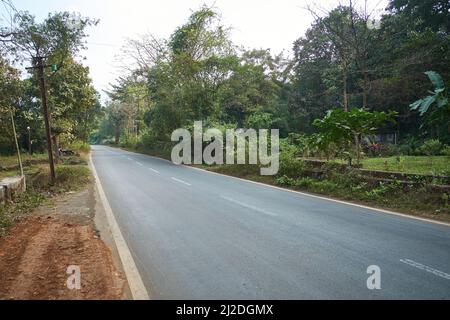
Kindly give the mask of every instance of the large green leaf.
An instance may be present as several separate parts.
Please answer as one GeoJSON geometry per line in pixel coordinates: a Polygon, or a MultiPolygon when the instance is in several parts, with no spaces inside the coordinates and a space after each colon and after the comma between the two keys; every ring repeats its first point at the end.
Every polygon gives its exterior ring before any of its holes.
{"type": "Polygon", "coordinates": [[[428,71],[424,73],[429,77],[429,78],[435,87],[435,89],[440,89],[444,88],[444,82],[441,76],[437,73],[433,71],[428,71]]]}
{"type": "Polygon", "coordinates": [[[416,101],[410,105],[411,110],[417,110],[423,102],[423,99],[421,99],[416,101]]]}
{"type": "Polygon", "coordinates": [[[424,98],[420,106],[419,112],[420,110],[421,115],[423,115],[428,111],[430,106],[436,101],[437,97],[438,96],[429,96],[425,98],[424,98]]]}

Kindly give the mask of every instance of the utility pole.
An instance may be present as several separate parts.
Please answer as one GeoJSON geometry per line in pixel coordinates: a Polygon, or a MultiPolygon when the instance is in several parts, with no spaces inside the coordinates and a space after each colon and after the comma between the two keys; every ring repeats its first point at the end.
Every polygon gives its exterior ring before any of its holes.
{"type": "Polygon", "coordinates": [[[10,109],[10,114],[12,125],[14,137],[16,149],[19,165],[20,169],[21,177],[24,177],[24,174],[22,162],[19,145],[18,142],[17,136],[14,119],[13,111],[11,110],[10,109]]]}
{"type": "Polygon", "coordinates": [[[50,185],[54,185],[56,177],[54,160],[52,144],[51,133],[50,121],[50,117],[48,109],[48,105],[46,88],[44,68],[47,67],[52,67],[53,70],[55,66],[46,66],[43,61],[43,57],[36,57],[33,59],[34,67],[26,69],[38,69],[38,75],[40,83],[40,90],[44,116],[47,145],[50,170],[50,185]]]}

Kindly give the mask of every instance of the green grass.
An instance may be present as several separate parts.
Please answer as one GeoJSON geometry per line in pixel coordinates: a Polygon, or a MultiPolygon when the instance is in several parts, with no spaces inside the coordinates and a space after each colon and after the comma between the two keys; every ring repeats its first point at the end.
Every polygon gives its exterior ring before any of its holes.
{"type": "Polygon", "coordinates": [[[33,183],[33,188],[41,191],[50,192],[55,194],[73,191],[77,191],[78,190],[89,182],[90,176],[90,171],[88,167],[84,165],[58,165],[56,168],[56,182],[54,186],[49,185],[49,170],[45,167],[41,169],[41,173],[39,175],[33,183]]]}
{"type": "MultiPolygon", "coordinates": [[[[0,155],[0,166],[3,167],[7,167],[11,166],[18,165],[18,162],[17,155],[8,156],[4,156],[0,155]]],[[[23,153],[22,155],[21,153],[22,162],[24,162],[28,160],[45,161],[49,158],[48,157],[46,153],[42,153],[30,155],[27,153],[23,153]]]]}
{"type": "Polygon", "coordinates": [[[383,158],[365,158],[362,163],[364,169],[388,171],[394,171],[415,174],[449,175],[450,175],[450,157],[442,156],[400,156],[399,158],[395,157],[383,158]]]}

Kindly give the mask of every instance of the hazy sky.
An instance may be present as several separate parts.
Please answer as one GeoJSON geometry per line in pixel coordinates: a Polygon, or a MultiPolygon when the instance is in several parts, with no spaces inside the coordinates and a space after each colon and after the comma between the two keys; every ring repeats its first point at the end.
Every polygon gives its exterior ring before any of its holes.
{"type": "MultiPolygon", "coordinates": [[[[158,37],[168,38],[176,27],[184,23],[192,11],[197,9],[203,4],[212,5],[219,10],[225,25],[232,27],[232,39],[236,44],[254,48],[270,48],[275,54],[284,50],[288,55],[291,51],[293,41],[303,35],[312,22],[312,18],[305,8],[308,3],[313,4],[319,3],[320,7],[330,9],[338,4],[339,0],[189,0],[34,0],[12,0],[16,8],[20,10],[27,10],[36,15],[40,22],[49,12],[60,11],[75,11],[87,16],[101,20],[99,25],[89,29],[88,50],[82,54],[88,58],[84,63],[90,67],[91,73],[96,89],[100,91],[107,88],[109,83],[114,82],[118,75],[116,57],[125,39],[135,37],[140,34],[151,33],[158,37]]],[[[368,0],[368,6],[371,11],[375,8],[380,11],[386,7],[387,0],[368,0]]],[[[347,0],[340,0],[345,4],[347,0]]],[[[360,0],[361,5],[365,2],[360,0]]]]}

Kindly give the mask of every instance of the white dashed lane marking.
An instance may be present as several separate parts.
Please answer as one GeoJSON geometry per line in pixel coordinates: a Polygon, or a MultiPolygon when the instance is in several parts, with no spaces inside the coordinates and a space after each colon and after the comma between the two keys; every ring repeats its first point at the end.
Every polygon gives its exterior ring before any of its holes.
{"type": "Polygon", "coordinates": [[[400,261],[408,265],[427,272],[439,277],[449,280],[450,280],[450,274],[444,272],[433,268],[414,261],[409,259],[401,259],[400,261]]]}
{"type": "Polygon", "coordinates": [[[256,211],[267,215],[276,217],[278,214],[262,209],[252,205],[247,204],[242,202],[228,197],[222,196],[221,197],[221,198],[233,203],[237,204],[243,207],[256,211]]]}
{"type": "Polygon", "coordinates": [[[178,179],[174,177],[170,178],[175,181],[183,184],[189,186],[190,186],[192,185],[182,180],[178,179]]]}

